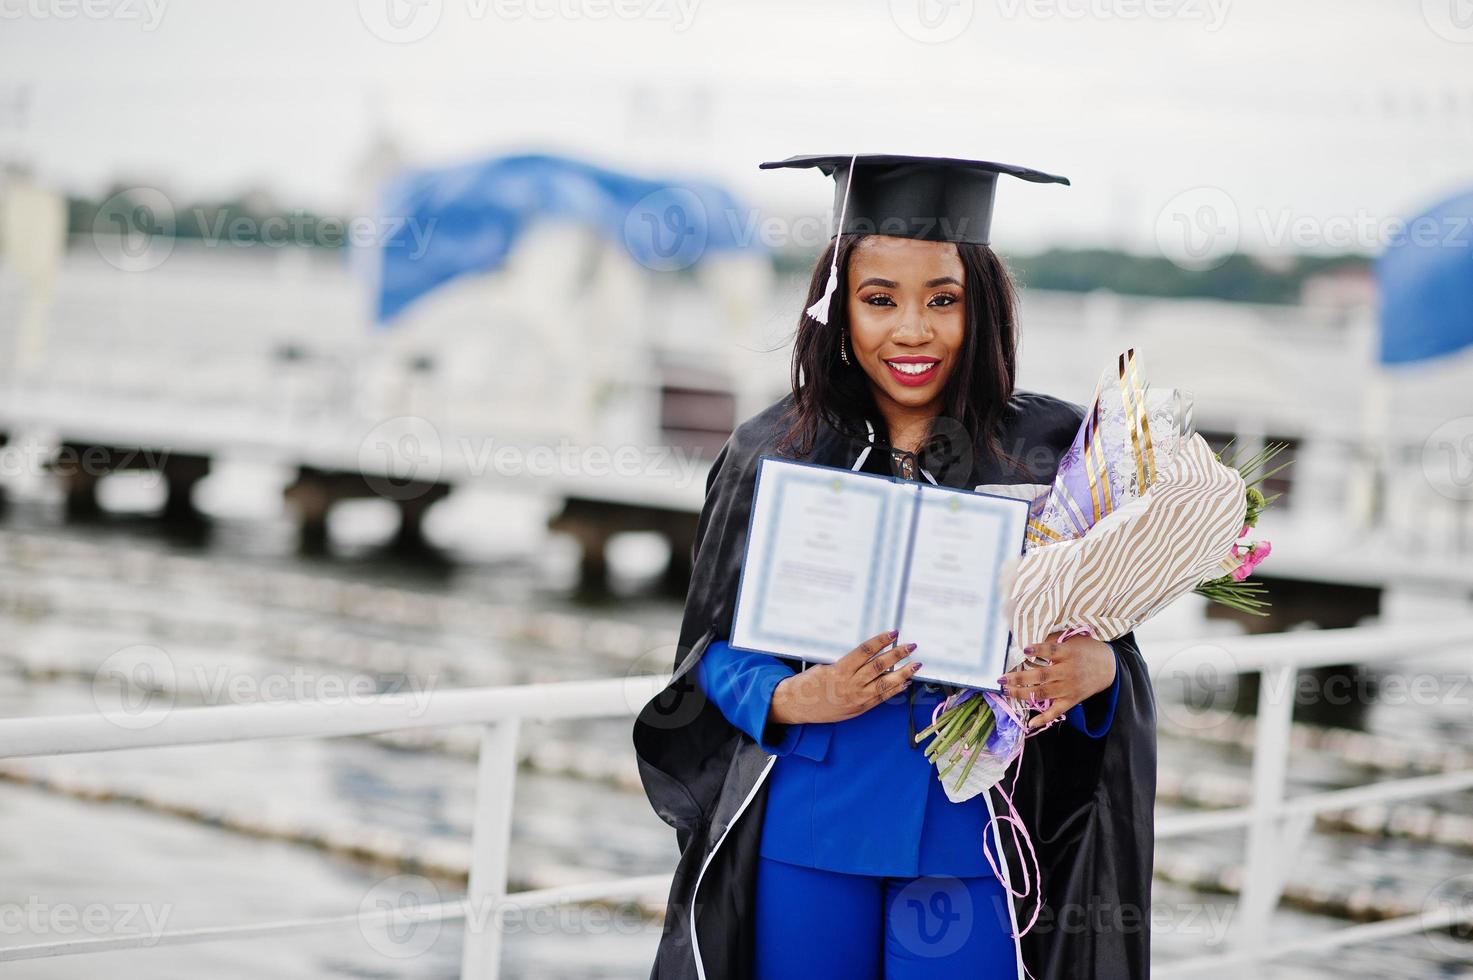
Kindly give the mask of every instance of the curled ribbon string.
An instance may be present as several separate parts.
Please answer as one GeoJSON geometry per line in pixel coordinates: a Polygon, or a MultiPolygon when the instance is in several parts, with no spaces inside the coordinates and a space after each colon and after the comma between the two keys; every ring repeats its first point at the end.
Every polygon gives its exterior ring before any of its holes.
{"type": "MultiPolygon", "coordinates": [[[[1004,697],[989,697],[988,701],[992,710],[1005,712],[1024,732],[1024,742],[1015,759],[1011,786],[1005,790],[999,783],[997,790],[1007,807],[1007,812],[989,821],[995,839],[1001,840],[996,825],[1003,822],[1010,827],[1014,848],[1027,856],[1021,870],[1023,882],[1016,890],[1004,875],[988,844],[986,832],[983,838],[984,855],[995,876],[1012,897],[1022,899],[1029,896],[1037,882],[1038,900],[1026,925],[1019,931],[1012,933],[1012,938],[1018,939],[1027,934],[1036,923],[1042,909],[1041,866],[1029,832],[1014,803],[1023,752],[1026,747],[1026,741],[1065,719],[1061,715],[1042,727],[1031,729],[1026,726],[1026,718],[1004,697]]],[[[969,688],[935,705],[931,717],[932,726],[937,724],[943,711],[955,707],[976,696],[983,696],[983,691],[969,688]]],[[[1059,641],[1078,635],[1092,635],[1088,626],[1074,626],[1060,633],[1059,641]]],[[[1030,697],[1026,703],[1030,710],[1046,711],[1053,699],[1037,699],[1030,697]]],[[[964,746],[961,750],[966,755],[969,750],[964,746]]],[[[1025,972],[1031,980],[1031,974],[1025,968],[1025,972]]]]}
{"type": "MultiPolygon", "coordinates": [[[[1003,874],[989,847],[985,832],[983,842],[984,854],[994,874],[1012,896],[1020,899],[1028,897],[1036,880],[1038,884],[1038,900],[1026,925],[1012,935],[1016,940],[1027,934],[1036,923],[1042,909],[1041,866],[1029,832],[1015,806],[1014,797],[1026,741],[1063,720],[1063,714],[1046,725],[1035,729],[1027,728],[1023,717],[1004,698],[988,699],[994,711],[1002,710],[1023,729],[1025,741],[1015,760],[1011,786],[1005,790],[999,783],[998,792],[1006,804],[1008,812],[995,818],[989,825],[996,839],[1001,840],[995,824],[1002,823],[1009,825],[1015,849],[1027,855],[1021,870],[1024,880],[1020,888],[1015,889],[1003,874]]],[[[1061,641],[1077,635],[1092,635],[1087,626],[1075,626],[1063,632],[1059,637],[1061,641]]],[[[1027,703],[1031,709],[1043,711],[1052,703],[1052,699],[1037,700],[1031,697],[1027,703]]],[[[979,692],[970,688],[953,703],[958,704],[979,692]]],[[[943,706],[939,704],[933,714],[933,725],[943,706]]]]}

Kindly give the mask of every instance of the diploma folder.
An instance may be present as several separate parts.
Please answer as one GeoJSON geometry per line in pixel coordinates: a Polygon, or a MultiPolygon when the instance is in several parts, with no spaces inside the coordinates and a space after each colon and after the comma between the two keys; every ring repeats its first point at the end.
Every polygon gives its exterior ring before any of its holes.
{"type": "Polygon", "coordinates": [[[997,677],[1004,673],[1010,635],[997,584],[1005,562],[1023,552],[1030,502],[1022,499],[789,460],[763,454],[759,460],[730,644],[734,648],[818,662],[834,662],[871,636],[898,627],[900,643],[916,642],[913,658],[925,664],[916,678],[998,691],[997,677]]]}

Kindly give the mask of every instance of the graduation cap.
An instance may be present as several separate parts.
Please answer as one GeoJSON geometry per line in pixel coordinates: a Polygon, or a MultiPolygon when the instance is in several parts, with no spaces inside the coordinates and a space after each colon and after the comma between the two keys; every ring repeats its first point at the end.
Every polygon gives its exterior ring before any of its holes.
{"type": "MultiPolygon", "coordinates": [[[[1007,174],[1030,182],[1070,184],[1065,177],[1015,165],[963,159],[882,154],[806,155],[759,164],[761,169],[817,169],[836,180],[834,210],[838,217],[834,234],[875,234],[924,240],[988,244],[998,174],[1007,174]]],[[[807,312],[819,322],[827,323],[831,299],[837,288],[837,248],[830,265],[825,293],[807,312]]]]}

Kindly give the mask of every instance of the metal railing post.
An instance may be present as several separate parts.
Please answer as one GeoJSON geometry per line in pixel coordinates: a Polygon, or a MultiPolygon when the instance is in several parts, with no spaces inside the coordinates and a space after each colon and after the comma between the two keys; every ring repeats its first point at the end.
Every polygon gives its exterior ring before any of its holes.
{"type": "Polygon", "coordinates": [[[1248,828],[1247,852],[1239,903],[1235,942],[1239,949],[1266,943],[1269,924],[1281,896],[1290,855],[1282,837],[1283,823],[1280,814],[1285,797],[1287,768],[1298,667],[1293,661],[1263,668],[1257,708],[1252,773],[1252,798],[1253,818],[1248,828]]]}
{"type": "Polygon", "coordinates": [[[479,753],[471,863],[466,900],[465,927],[460,980],[496,980],[499,974],[503,928],[501,919],[507,891],[507,862],[510,844],[520,718],[511,718],[484,726],[479,753]]]}

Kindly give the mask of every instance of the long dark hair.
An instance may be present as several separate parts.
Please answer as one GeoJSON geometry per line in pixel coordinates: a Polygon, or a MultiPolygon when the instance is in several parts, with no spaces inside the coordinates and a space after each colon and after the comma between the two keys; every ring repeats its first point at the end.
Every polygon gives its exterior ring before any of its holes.
{"type": "MultiPolygon", "coordinates": [[[[928,456],[954,455],[962,448],[968,465],[971,461],[971,445],[980,440],[987,454],[1015,465],[1018,461],[1003,449],[999,435],[1004,411],[1013,391],[1016,373],[1015,285],[1002,259],[988,246],[957,242],[956,248],[965,271],[965,333],[958,363],[951,372],[943,396],[942,415],[934,419],[921,453],[923,466],[928,456]],[[955,446],[947,436],[965,438],[966,447],[955,446]],[[943,432],[958,425],[964,432],[943,432]]],[[[822,298],[835,247],[838,251],[838,282],[827,325],[802,313],[793,348],[790,379],[794,397],[787,414],[788,429],[780,450],[802,456],[810,451],[822,422],[855,439],[864,435],[863,419],[871,419],[886,443],[890,437],[872,396],[867,375],[857,363],[846,365],[840,359],[840,338],[848,334],[848,269],[850,256],[867,235],[845,235],[831,241],[813,271],[804,310],[822,298]]]]}

